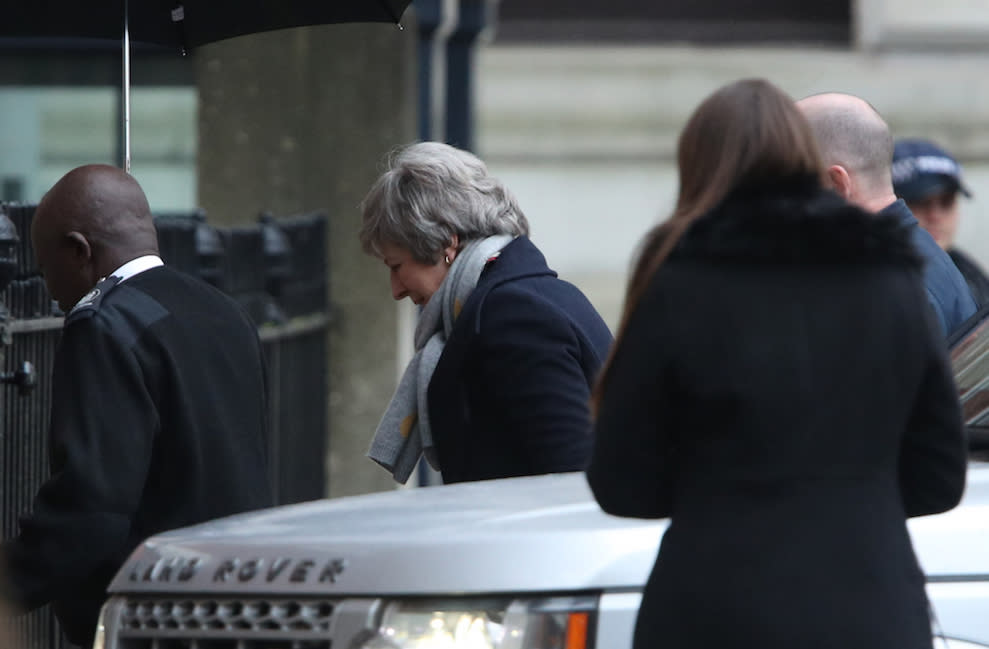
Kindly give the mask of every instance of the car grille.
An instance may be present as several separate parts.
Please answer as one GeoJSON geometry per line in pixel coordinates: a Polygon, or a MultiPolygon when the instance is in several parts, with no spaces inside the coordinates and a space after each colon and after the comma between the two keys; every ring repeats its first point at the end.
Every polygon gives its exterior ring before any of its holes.
{"type": "Polygon", "coordinates": [[[128,598],[122,608],[116,635],[118,649],[331,649],[330,631],[336,602],[328,599],[208,598],[202,599],[128,598]]]}

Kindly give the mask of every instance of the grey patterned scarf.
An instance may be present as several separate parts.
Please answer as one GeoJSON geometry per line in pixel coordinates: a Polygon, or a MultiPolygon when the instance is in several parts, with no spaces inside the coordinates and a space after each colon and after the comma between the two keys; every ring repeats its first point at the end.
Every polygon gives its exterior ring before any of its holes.
{"type": "Polygon", "coordinates": [[[378,426],[367,455],[391,473],[396,481],[405,484],[423,454],[434,469],[441,470],[432,437],[428,414],[427,391],[431,378],[461,309],[474,289],[487,262],[514,238],[504,234],[470,242],[459,252],[439,288],[422,309],[415,331],[414,343],[416,352],[405,370],[397,388],[378,426]]]}

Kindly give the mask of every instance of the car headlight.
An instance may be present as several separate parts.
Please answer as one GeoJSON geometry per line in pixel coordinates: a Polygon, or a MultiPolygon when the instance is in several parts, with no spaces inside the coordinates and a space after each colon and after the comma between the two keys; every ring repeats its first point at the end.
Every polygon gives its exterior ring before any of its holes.
{"type": "Polygon", "coordinates": [[[105,625],[107,606],[105,603],[101,608],[97,623],[92,649],[105,649],[106,643],[106,638],[105,625]]]}
{"type": "Polygon", "coordinates": [[[123,602],[122,598],[114,597],[106,601],[102,607],[98,619],[92,649],[117,649],[117,643],[112,637],[111,631],[119,626],[120,613],[122,609],[123,602]]]}
{"type": "Polygon", "coordinates": [[[591,596],[579,596],[544,599],[507,599],[431,600],[398,600],[387,603],[376,635],[359,645],[358,649],[593,649],[592,634],[598,598],[591,596]]]}

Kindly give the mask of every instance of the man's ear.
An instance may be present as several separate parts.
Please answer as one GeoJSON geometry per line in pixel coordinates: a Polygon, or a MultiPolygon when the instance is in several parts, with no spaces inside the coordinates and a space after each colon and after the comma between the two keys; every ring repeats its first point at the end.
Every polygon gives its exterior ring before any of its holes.
{"type": "Polygon", "coordinates": [[[65,235],[73,260],[81,265],[89,262],[92,258],[92,249],[88,241],[84,235],[76,231],[70,231],[65,235]]]}
{"type": "Polygon", "coordinates": [[[833,190],[846,200],[850,200],[853,188],[851,177],[845,168],[840,165],[831,165],[827,170],[827,177],[833,190]]]}

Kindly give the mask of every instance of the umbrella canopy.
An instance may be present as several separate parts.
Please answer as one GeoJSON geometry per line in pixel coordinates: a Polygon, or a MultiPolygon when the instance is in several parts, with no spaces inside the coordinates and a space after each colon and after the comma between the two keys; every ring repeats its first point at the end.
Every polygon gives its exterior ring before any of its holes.
{"type": "Polygon", "coordinates": [[[184,49],[237,36],[285,28],[309,25],[360,22],[398,22],[411,0],[100,0],[93,2],[74,0],[24,0],[17,2],[5,2],[0,12],[0,37],[78,37],[108,39],[120,39],[123,34],[125,15],[130,38],[135,41],[171,46],[184,49]]]}
{"type": "Polygon", "coordinates": [[[174,47],[184,54],[192,47],[247,34],[312,25],[361,22],[398,22],[412,0],[56,0],[21,0],[14,2],[0,0],[0,37],[19,38],[26,37],[120,39],[123,47],[123,78],[122,82],[124,147],[122,167],[130,172],[130,41],[135,41],[174,47]]]}

